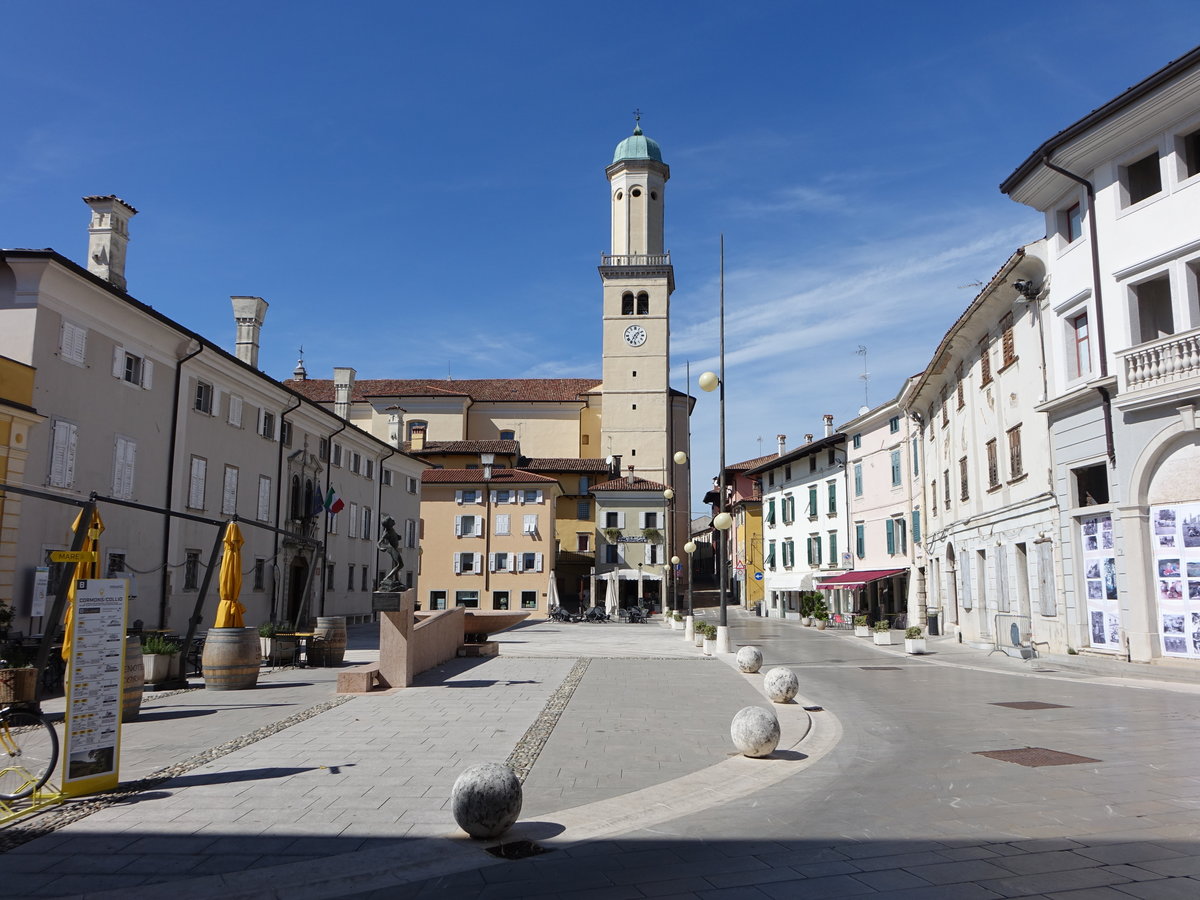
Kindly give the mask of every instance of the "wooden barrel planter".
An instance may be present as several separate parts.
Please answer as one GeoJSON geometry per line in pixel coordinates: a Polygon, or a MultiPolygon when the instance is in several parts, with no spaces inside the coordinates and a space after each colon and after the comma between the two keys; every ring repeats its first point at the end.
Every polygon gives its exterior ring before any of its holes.
{"type": "Polygon", "coordinates": [[[9,668],[0,670],[0,705],[5,705],[11,703],[25,703],[34,701],[37,682],[37,670],[33,668],[9,668]]]}
{"type": "Polygon", "coordinates": [[[256,687],[261,659],[258,633],[256,628],[210,628],[207,633],[202,655],[202,666],[206,690],[238,690],[256,687]]]}
{"type": "Polygon", "coordinates": [[[122,721],[131,721],[138,716],[143,696],[145,680],[145,673],[141,643],[138,635],[127,636],[123,677],[122,698],[122,721]]]}
{"type": "Polygon", "coordinates": [[[333,667],[342,665],[346,650],[347,636],[345,616],[333,616],[331,617],[318,617],[310,652],[310,665],[333,667]]]}

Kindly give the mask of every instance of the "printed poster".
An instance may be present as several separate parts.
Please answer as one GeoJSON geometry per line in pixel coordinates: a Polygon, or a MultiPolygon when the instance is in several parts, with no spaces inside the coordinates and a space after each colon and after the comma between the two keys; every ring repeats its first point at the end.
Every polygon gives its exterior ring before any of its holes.
{"type": "Polygon", "coordinates": [[[77,580],[71,631],[71,656],[67,661],[68,679],[63,780],[64,791],[72,796],[117,787],[118,775],[128,582],[124,579],[77,580]]]}
{"type": "Polygon", "coordinates": [[[1151,543],[1154,560],[1153,581],[1161,631],[1162,650],[1164,655],[1189,658],[1200,658],[1200,503],[1165,506],[1152,506],[1150,510],[1151,543]]]}
{"type": "Polygon", "coordinates": [[[1097,649],[1116,651],[1120,649],[1120,621],[1116,571],[1115,546],[1112,517],[1108,513],[1079,518],[1080,540],[1082,551],[1087,619],[1091,646],[1097,649]]]}

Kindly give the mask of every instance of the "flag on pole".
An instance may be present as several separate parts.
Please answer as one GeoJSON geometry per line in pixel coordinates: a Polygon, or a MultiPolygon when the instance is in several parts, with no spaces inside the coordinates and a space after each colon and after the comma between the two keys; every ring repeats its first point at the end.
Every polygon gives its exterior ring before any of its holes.
{"type": "Polygon", "coordinates": [[[332,484],[325,499],[324,509],[329,513],[334,514],[339,512],[343,509],[345,504],[338,494],[332,484]]]}

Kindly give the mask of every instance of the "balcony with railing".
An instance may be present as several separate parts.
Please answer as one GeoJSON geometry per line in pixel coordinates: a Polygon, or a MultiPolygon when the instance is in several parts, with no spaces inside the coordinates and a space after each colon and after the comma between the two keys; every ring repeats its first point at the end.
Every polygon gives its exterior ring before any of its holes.
{"type": "Polygon", "coordinates": [[[671,265],[670,252],[660,254],[602,254],[601,266],[606,267],[659,267],[671,265]]]}
{"type": "Polygon", "coordinates": [[[1200,329],[1194,329],[1131,347],[1117,353],[1120,376],[1119,394],[1121,399],[1135,404],[1140,400],[1150,399],[1156,401],[1168,399],[1178,392],[1193,393],[1200,385],[1200,329]]]}

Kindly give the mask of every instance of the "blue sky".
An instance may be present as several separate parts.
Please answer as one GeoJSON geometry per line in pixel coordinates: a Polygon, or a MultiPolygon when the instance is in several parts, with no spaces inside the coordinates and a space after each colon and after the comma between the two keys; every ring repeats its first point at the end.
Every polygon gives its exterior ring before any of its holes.
{"type": "MultiPolygon", "coordinates": [[[[86,247],[86,194],[116,193],[137,207],[127,272],[131,294],[232,349],[231,294],[261,295],[270,303],[259,364],[274,377],[288,378],[302,344],[310,377],[330,377],[334,365],[353,365],[362,377],[599,377],[601,285],[595,268],[609,238],[606,166],[638,107],[673,172],[667,191],[667,242],[677,271],[672,310],[674,387],[716,365],[718,241],[725,234],[728,462],[772,452],[779,432],[794,446],[830,412],[843,423],[863,404],[861,344],[867,346],[871,405],[893,397],[905,376],[920,371],[947,326],[1014,249],[1044,232],[1041,217],[1001,196],[996,186],[1043,140],[1194,46],[1195,2],[974,3],[648,2],[636,5],[342,2],[83,3],[71,1],[5,6],[5,116],[0,135],[0,247],[51,247],[82,263],[86,247]]],[[[716,396],[701,394],[693,420],[694,484],[701,488],[717,470],[716,396]]]]}

